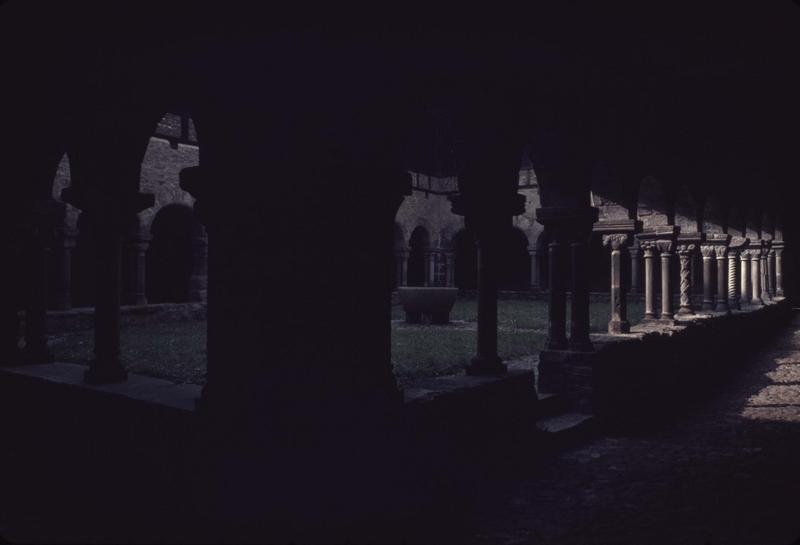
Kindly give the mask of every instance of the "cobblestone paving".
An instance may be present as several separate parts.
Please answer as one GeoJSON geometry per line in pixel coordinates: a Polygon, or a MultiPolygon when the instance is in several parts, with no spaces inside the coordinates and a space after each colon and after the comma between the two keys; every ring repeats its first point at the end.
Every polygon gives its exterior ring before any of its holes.
{"type": "Polygon", "coordinates": [[[606,436],[581,447],[562,452],[549,459],[535,463],[482,498],[476,507],[474,537],[481,543],[527,543],[746,544],[761,545],[794,543],[800,536],[800,316],[796,316],[791,327],[769,342],[768,347],[738,363],[738,370],[702,402],[683,406],[680,392],[675,392],[674,403],[680,417],[633,436],[606,436]]]}

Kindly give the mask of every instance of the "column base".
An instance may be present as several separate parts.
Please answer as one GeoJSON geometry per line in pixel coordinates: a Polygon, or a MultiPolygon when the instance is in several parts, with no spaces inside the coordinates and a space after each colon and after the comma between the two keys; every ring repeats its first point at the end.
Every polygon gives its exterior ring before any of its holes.
{"type": "Polygon", "coordinates": [[[695,311],[691,308],[686,307],[682,307],[677,311],[676,316],[690,316],[695,314],[695,311]]]}
{"type": "Polygon", "coordinates": [[[714,310],[715,313],[725,314],[729,314],[730,313],[730,309],[728,305],[724,304],[725,305],[717,305],[714,310]]]}
{"type": "Polygon", "coordinates": [[[668,316],[664,317],[659,317],[657,321],[659,324],[670,325],[679,325],[679,322],[672,316],[668,316]]]}
{"type": "Polygon", "coordinates": [[[99,365],[96,360],[90,362],[90,367],[84,374],[84,381],[89,384],[106,384],[110,383],[123,382],[127,380],[128,375],[127,371],[120,362],[106,363],[99,365]]]}
{"type": "Polygon", "coordinates": [[[611,320],[608,324],[608,333],[613,334],[617,334],[630,333],[630,323],[626,320],[621,321],[617,320],[611,320]]]}
{"type": "Polygon", "coordinates": [[[470,376],[489,376],[505,374],[507,371],[507,367],[499,357],[483,357],[479,356],[472,359],[470,365],[467,366],[465,370],[466,374],[470,376]]]}

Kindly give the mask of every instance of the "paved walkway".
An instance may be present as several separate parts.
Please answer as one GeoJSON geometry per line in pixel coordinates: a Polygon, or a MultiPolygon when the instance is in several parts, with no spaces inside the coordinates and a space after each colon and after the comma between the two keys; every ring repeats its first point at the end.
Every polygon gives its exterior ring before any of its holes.
{"type": "MultiPolygon", "coordinates": [[[[759,353],[743,356],[748,361],[734,363],[739,367],[700,403],[688,404],[681,399],[681,392],[675,392],[674,401],[677,419],[635,436],[604,437],[589,444],[522,467],[520,474],[485,492],[475,506],[473,538],[486,543],[551,543],[720,544],[734,543],[760,545],[795,543],[800,536],[800,313],[796,314],[792,326],[767,343],[759,353]]],[[[708,358],[714,358],[714,346],[708,346],[708,358]]]]}

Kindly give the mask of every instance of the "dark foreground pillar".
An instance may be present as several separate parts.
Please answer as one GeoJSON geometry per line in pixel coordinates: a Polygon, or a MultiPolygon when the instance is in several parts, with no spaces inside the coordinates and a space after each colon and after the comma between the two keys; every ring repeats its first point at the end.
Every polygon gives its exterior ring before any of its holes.
{"type": "Polygon", "coordinates": [[[478,247],[478,312],[477,355],[472,360],[466,371],[470,375],[493,375],[505,373],[507,368],[502,362],[497,352],[497,250],[501,225],[497,222],[485,222],[476,224],[476,235],[478,247]]]}

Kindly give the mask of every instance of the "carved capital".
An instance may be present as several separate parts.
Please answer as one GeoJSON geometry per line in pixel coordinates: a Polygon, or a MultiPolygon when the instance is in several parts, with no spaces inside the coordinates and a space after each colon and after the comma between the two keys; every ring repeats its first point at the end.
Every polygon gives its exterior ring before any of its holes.
{"type": "Polygon", "coordinates": [[[656,242],[651,240],[649,241],[642,241],[639,246],[644,253],[644,258],[652,258],[657,250],[656,242]]]}
{"type": "Polygon", "coordinates": [[[696,248],[696,244],[679,244],[676,250],[679,256],[684,257],[689,257],[694,252],[696,248]]]}
{"type": "Polygon", "coordinates": [[[715,258],[715,245],[708,245],[704,244],[700,246],[700,251],[703,258],[715,258]]]}
{"type": "Polygon", "coordinates": [[[656,247],[662,255],[668,255],[672,252],[673,246],[673,241],[669,240],[657,240],[656,243],[656,247]]]}
{"type": "Polygon", "coordinates": [[[602,235],[603,246],[610,246],[612,250],[617,251],[626,245],[628,240],[628,235],[623,233],[616,233],[612,234],[602,235]]]}
{"type": "Polygon", "coordinates": [[[726,256],[728,250],[727,246],[721,245],[717,245],[719,246],[715,246],[715,250],[716,258],[719,259],[724,259],[726,256]]]}

